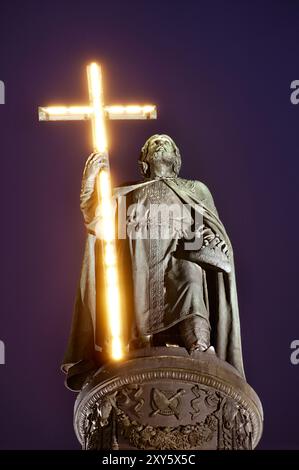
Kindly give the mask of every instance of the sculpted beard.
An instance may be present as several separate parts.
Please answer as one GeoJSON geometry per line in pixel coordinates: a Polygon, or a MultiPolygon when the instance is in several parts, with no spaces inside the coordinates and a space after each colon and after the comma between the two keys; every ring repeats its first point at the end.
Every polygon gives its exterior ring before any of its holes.
{"type": "Polygon", "coordinates": [[[171,163],[173,162],[175,158],[175,154],[173,150],[174,149],[167,149],[167,148],[164,144],[160,144],[148,157],[148,161],[158,161],[167,163],[171,163]]]}

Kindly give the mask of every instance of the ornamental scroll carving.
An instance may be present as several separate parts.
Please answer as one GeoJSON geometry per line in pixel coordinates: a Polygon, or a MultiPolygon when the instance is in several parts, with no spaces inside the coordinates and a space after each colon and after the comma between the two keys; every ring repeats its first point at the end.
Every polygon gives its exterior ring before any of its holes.
{"type": "Polygon", "coordinates": [[[217,449],[252,449],[252,427],[249,414],[245,409],[223,393],[197,385],[192,386],[189,391],[192,395],[188,402],[189,409],[184,408],[184,414],[187,413],[191,418],[192,424],[169,426],[153,425],[152,423],[140,422],[140,411],[151,410],[148,414],[149,417],[169,416],[173,415],[179,420],[181,407],[181,398],[188,392],[184,389],[172,390],[162,390],[152,387],[150,395],[150,403],[145,403],[145,394],[142,386],[138,384],[132,384],[105,397],[101,402],[95,402],[86,417],[84,427],[85,449],[118,449],[118,442],[120,438],[125,439],[133,448],[142,449],[188,450],[205,448],[212,440],[216,440],[217,449]]]}

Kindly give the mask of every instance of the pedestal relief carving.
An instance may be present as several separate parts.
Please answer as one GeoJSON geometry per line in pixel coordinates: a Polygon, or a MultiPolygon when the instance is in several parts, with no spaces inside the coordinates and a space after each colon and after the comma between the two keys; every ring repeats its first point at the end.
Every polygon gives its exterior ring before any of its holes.
{"type": "Polygon", "coordinates": [[[98,372],[84,388],[77,400],[75,411],[75,429],[84,449],[163,449],[167,450],[216,449],[250,449],[256,446],[262,432],[262,409],[257,395],[233,368],[213,355],[197,352],[191,357],[182,349],[173,348],[154,348],[153,356],[139,357],[137,352],[128,362],[119,366],[115,365],[98,372]]]}

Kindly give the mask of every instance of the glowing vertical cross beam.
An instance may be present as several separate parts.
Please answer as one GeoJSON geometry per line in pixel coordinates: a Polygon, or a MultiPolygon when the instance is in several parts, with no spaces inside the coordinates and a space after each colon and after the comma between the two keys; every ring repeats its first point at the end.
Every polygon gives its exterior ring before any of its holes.
{"type": "MultiPolygon", "coordinates": [[[[121,359],[123,355],[123,347],[121,338],[122,323],[120,301],[120,293],[116,257],[114,214],[112,203],[111,181],[109,168],[100,170],[96,183],[99,203],[101,207],[101,218],[99,224],[102,225],[95,230],[102,235],[103,251],[104,271],[106,291],[106,298],[108,317],[108,327],[111,338],[111,357],[116,360],[121,359]]],[[[94,151],[101,154],[108,159],[108,146],[105,125],[103,95],[102,76],[100,67],[95,62],[87,66],[87,69],[90,105],[93,111],[91,118],[94,151]]]]}
{"type": "MultiPolygon", "coordinates": [[[[87,66],[87,71],[90,103],[86,106],[61,106],[39,107],[39,121],[90,120],[92,125],[93,145],[94,152],[99,153],[107,163],[106,167],[100,171],[96,181],[100,219],[96,230],[97,236],[102,240],[106,297],[108,333],[111,346],[109,351],[111,358],[117,360],[122,358],[124,354],[122,340],[122,322],[119,281],[118,277],[115,236],[114,215],[112,203],[112,196],[108,152],[108,146],[105,125],[105,119],[153,119],[157,117],[156,107],[152,105],[124,105],[104,106],[102,78],[101,68],[98,64],[92,63],[87,66]]],[[[97,329],[101,324],[100,312],[97,310],[97,329]]]]}
{"type": "Polygon", "coordinates": [[[99,65],[95,63],[91,63],[91,64],[87,66],[87,71],[89,92],[90,106],[92,110],[91,123],[92,121],[93,144],[95,152],[103,153],[107,153],[108,149],[106,133],[105,127],[104,112],[103,94],[102,77],[101,69],[99,65]]]}

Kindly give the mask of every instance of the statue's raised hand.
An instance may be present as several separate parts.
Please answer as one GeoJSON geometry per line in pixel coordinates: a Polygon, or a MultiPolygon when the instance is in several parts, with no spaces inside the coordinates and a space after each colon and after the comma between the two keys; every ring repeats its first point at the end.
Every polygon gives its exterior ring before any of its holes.
{"type": "Polygon", "coordinates": [[[94,182],[101,169],[109,168],[108,167],[108,162],[107,155],[103,153],[92,153],[87,159],[84,170],[83,175],[83,180],[88,181],[86,180],[94,182]]]}
{"type": "Polygon", "coordinates": [[[108,162],[107,155],[102,153],[92,153],[87,159],[84,170],[83,174],[80,197],[80,206],[84,216],[85,222],[88,223],[93,219],[95,213],[95,209],[97,205],[97,200],[95,188],[96,188],[96,180],[99,173],[102,169],[108,169],[108,162]]]}

